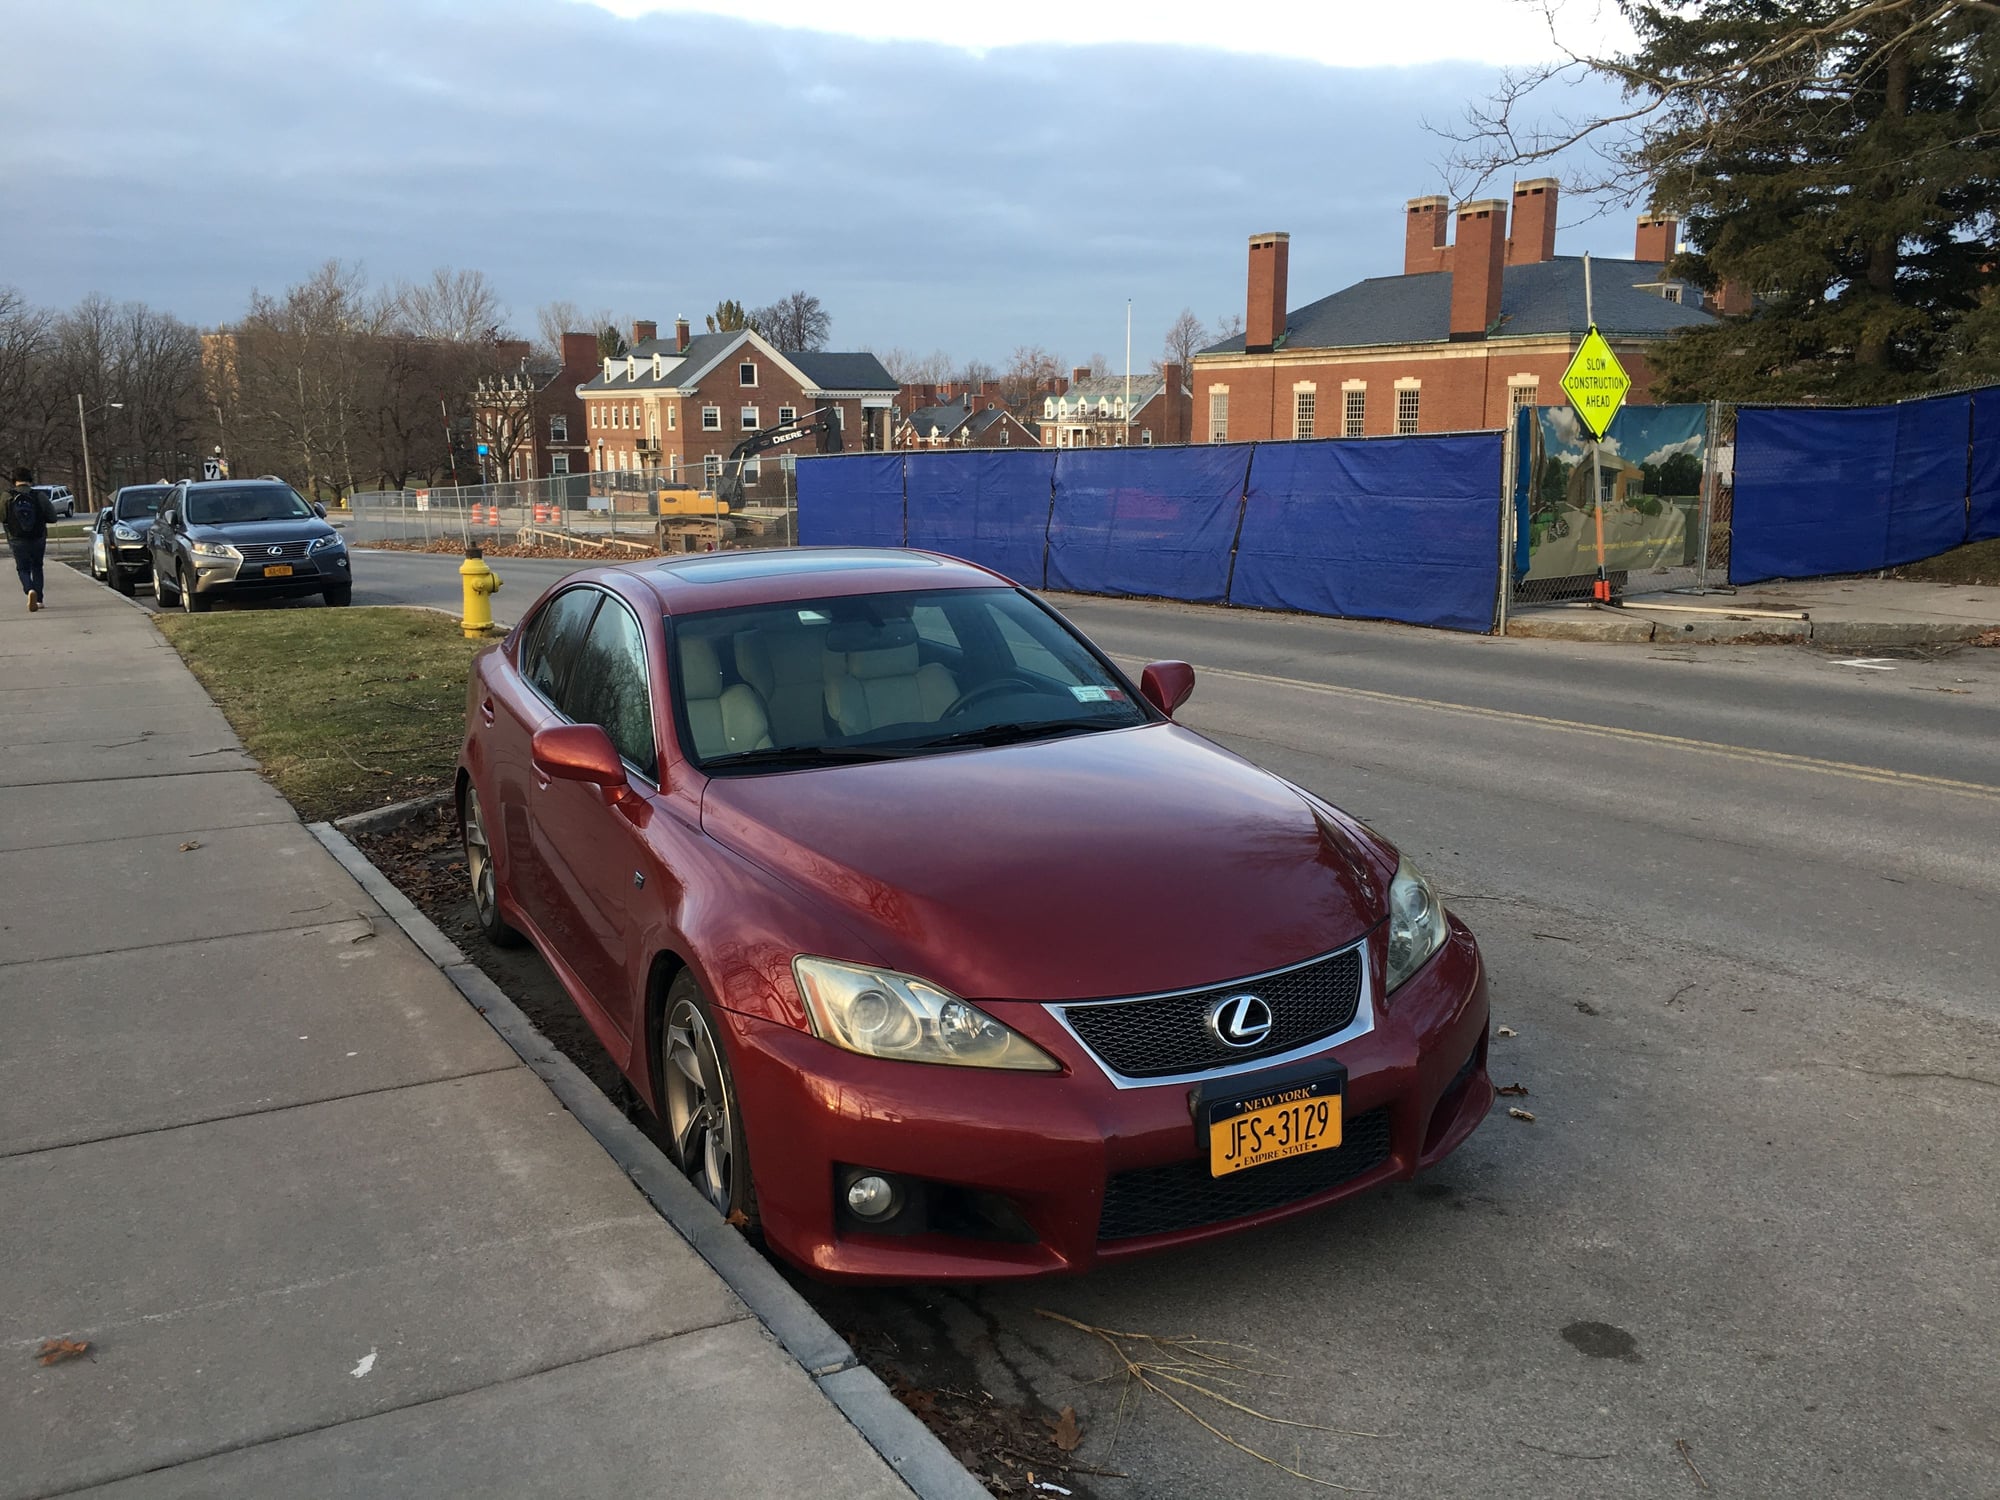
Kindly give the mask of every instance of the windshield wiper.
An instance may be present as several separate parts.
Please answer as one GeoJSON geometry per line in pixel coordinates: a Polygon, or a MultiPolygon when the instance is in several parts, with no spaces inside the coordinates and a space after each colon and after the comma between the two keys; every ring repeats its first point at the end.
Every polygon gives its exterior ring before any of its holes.
{"type": "Polygon", "coordinates": [[[1115,726],[1065,719],[1059,720],[1020,721],[997,723],[925,740],[917,748],[924,750],[956,746],[996,746],[1038,739],[1053,739],[1115,726]]]}
{"type": "Polygon", "coordinates": [[[775,747],[742,752],[706,762],[703,769],[711,773],[736,769],[802,768],[829,764],[860,763],[905,757],[911,753],[908,748],[897,746],[838,745],[775,747]]]}

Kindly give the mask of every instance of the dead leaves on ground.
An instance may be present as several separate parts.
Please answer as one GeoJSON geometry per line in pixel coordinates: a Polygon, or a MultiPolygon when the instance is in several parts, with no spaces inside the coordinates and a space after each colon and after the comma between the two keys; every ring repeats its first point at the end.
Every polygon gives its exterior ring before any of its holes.
{"type": "Polygon", "coordinates": [[[1057,1449],[1066,1454],[1073,1452],[1082,1443],[1083,1433],[1072,1406],[1064,1406],[1055,1421],[1047,1423],[1051,1431],[1051,1440],[1057,1449]]]}
{"type": "Polygon", "coordinates": [[[1527,1123],[1534,1123],[1537,1119],[1533,1112],[1517,1107],[1509,1107],[1507,1112],[1510,1118],[1527,1123]]]}
{"type": "Polygon", "coordinates": [[[50,1366],[87,1356],[92,1346],[88,1340],[64,1338],[48,1338],[41,1344],[38,1354],[38,1362],[43,1366],[50,1366]]]}

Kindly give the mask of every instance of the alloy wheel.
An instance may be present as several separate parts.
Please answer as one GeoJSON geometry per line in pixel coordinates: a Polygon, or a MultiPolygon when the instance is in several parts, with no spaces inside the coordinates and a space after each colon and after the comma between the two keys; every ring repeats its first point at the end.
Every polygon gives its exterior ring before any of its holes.
{"type": "Polygon", "coordinates": [[[717,1051],[717,1042],[705,1016],[691,999],[683,999],[675,1005],[666,1026],[664,1090],[668,1125],[677,1161],[690,1178],[718,1210],[727,1214],[731,1209],[734,1184],[732,1145],[734,1134],[733,1105],[717,1051]]]}
{"type": "Polygon", "coordinates": [[[465,863],[477,912],[483,924],[492,925],[497,905],[497,886],[489,839],[484,827],[478,795],[475,788],[468,784],[466,793],[463,836],[465,863]]]}

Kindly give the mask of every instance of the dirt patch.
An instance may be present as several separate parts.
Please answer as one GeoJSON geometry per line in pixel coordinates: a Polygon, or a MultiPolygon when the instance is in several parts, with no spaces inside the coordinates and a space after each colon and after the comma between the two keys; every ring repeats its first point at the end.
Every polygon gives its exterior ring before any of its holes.
{"type": "MultiPolygon", "coordinates": [[[[644,546],[593,546],[586,543],[524,543],[475,538],[485,557],[573,560],[624,560],[641,557],[665,555],[648,540],[644,546]]],[[[465,549],[463,541],[435,539],[428,542],[392,541],[371,541],[363,544],[371,550],[379,550],[462,556],[465,549]]],[[[635,542],[643,540],[640,536],[620,539],[635,542]]]]}
{"type": "MultiPolygon", "coordinates": [[[[1062,1414],[999,1398],[984,1389],[971,1361],[959,1353],[939,1322],[924,1314],[926,1292],[832,1287],[807,1280],[782,1263],[773,1263],[854,1349],[857,1355],[995,1496],[1050,1496],[1034,1484],[1054,1482],[1083,1500],[1092,1494],[1079,1480],[1087,1472],[1057,1445],[1062,1414]]],[[[511,998],[548,1039],[664,1150],[665,1143],[656,1121],[533,948],[497,949],[482,934],[469,893],[455,808],[446,805],[389,831],[357,835],[353,841],[399,890],[511,998]]]]}

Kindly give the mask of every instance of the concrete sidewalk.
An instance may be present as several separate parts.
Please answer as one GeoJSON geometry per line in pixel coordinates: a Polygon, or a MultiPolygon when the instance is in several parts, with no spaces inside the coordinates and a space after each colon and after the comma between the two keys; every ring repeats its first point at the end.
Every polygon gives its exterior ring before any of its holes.
{"type": "Polygon", "coordinates": [[[1810,642],[1841,649],[1937,645],[1972,639],[2000,628],[2000,588],[1867,578],[1747,585],[1725,594],[1635,594],[1613,609],[1577,605],[1517,606],[1508,621],[1508,635],[1632,644],[1643,643],[1810,642]],[[1771,616],[1806,614],[1805,620],[1771,616]]]}
{"type": "Polygon", "coordinates": [[[0,621],[0,1349],[0,1500],[85,1491],[126,1496],[581,1495],[909,1497],[911,1491],[833,1402],[259,776],[212,704],[142,612],[66,568],[51,568],[51,609],[31,616],[12,594],[0,621]],[[36,1355],[46,1338],[88,1340],[88,1357],[44,1367],[36,1355]]]}

